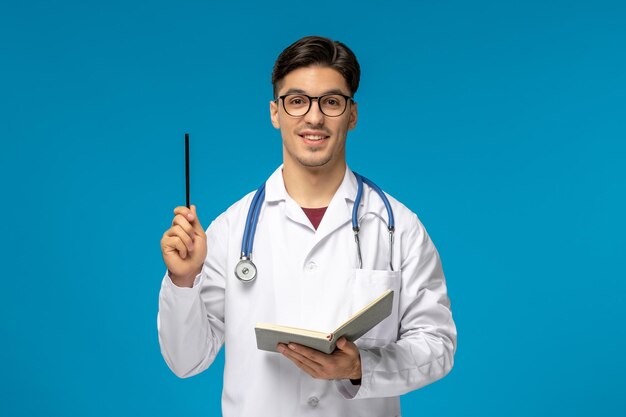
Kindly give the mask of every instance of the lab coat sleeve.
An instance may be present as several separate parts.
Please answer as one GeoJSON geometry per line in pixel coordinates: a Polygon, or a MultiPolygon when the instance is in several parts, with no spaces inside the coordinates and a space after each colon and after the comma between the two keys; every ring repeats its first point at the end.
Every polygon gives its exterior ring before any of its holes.
{"type": "Polygon", "coordinates": [[[217,355],[224,341],[224,306],[226,243],[225,226],[217,218],[206,231],[207,241],[207,256],[200,273],[196,278],[192,288],[182,288],[175,285],[167,272],[163,279],[159,296],[159,309],[157,317],[158,337],[162,355],[170,369],[179,377],[184,378],[198,374],[208,368],[217,355]]]}
{"type": "Polygon", "coordinates": [[[455,324],[452,317],[445,279],[437,250],[419,220],[414,216],[411,229],[407,231],[402,250],[401,283],[399,305],[399,339],[380,348],[360,349],[362,372],[361,386],[353,386],[349,380],[336,381],[338,391],[347,399],[352,399],[398,396],[429,384],[445,376],[452,369],[456,348],[457,334],[455,324]]]}

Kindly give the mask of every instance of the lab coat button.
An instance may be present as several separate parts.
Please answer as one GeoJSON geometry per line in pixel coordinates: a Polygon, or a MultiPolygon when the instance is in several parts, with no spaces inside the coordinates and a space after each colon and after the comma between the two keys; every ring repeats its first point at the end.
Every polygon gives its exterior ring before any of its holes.
{"type": "Polygon", "coordinates": [[[313,271],[317,268],[317,264],[314,262],[309,262],[306,267],[307,270],[309,271],[313,271]]]}
{"type": "Polygon", "coordinates": [[[308,405],[314,408],[317,407],[318,403],[319,403],[319,399],[317,397],[313,396],[308,399],[308,405]]]}

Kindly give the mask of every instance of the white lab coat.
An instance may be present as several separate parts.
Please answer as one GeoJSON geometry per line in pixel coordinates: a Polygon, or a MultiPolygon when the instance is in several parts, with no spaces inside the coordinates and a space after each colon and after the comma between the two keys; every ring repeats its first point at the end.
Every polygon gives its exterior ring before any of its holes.
{"type": "Polygon", "coordinates": [[[258,269],[257,280],[251,283],[241,283],[233,273],[239,259],[246,216],[254,193],[250,193],[217,218],[207,230],[208,255],[192,289],[174,286],[167,273],[162,282],[157,323],[162,355],[173,372],[181,378],[201,373],[212,363],[221,347],[225,345],[225,369],[222,408],[223,416],[352,416],[400,416],[399,395],[419,388],[445,376],[451,370],[456,346],[456,329],[452,318],[443,271],[437,251],[417,216],[396,200],[389,197],[395,217],[394,272],[389,269],[389,246],[386,210],[379,196],[365,184],[359,215],[363,268],[358,270],[358,260],[351,222],[351,215],[357,188],[355,176],[348,169],[316,232],[300,207],[286,192],[280,166],[267,181],[265,197],[254,240],[253,259],[258,269]],[[354,387],[349,380],[315,380],[281,355],[256,349],[254,326],[259,321],[329,332],[362,307],[382,293],[386,288],[396,291],[391,315],[356,342],[361,354],[362,384],[354,387]]]}

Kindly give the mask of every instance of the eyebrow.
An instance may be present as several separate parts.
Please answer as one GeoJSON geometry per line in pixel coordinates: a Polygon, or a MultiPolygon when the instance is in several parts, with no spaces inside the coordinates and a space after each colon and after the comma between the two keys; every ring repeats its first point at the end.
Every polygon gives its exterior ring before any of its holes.
{"type": "MultiPolygon", "coordinates": [[[[330,89],[320,94],[320,96],[331,94],[336,94],[349,96],[350,95],[344,93],[342,90],[338,89],[330,89]]],[[[293,94],[302,94],[307,95],[307,92],[301,89],[295,88],[291,88],[285,92],[284,95],[293,94]]]]}

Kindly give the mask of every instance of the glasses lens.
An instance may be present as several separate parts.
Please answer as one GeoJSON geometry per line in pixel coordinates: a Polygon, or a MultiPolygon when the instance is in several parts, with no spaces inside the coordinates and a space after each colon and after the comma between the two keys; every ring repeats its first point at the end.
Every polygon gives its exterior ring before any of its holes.
{"type": "Polygon", "coordinates": [[[340,95],[328,95],[320,97],[320,103],[321,109],[324,114],[328,116],[338,116],[342,114],[345,110],[347,102],[346,98],[340,95]]]}
{"type": "Polygon", "coordinates": [[[309,98],[307,96],[299,95],[288,95],[284,97],[283,102],[285,110],[289,115],[294,116],[301,116],[308,112],[310,104],[309,98]]]}

